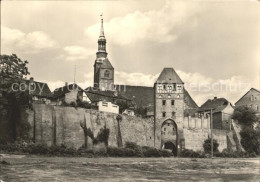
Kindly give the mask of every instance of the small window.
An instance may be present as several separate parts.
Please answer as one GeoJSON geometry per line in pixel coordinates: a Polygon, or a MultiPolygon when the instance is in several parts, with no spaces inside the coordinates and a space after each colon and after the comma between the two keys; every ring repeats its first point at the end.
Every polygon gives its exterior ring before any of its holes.
{"type": "Polygon", "coordinates": [[[168,85],[168,92],[172,92],[173,88],[172,85],[168,85]]]}
{"type": "Polygon", "coordinates": [[[171,105],[174,105],[175,104],[175,100],[171,100],[171,105]]]}
{"type": "Polygon", "coordinates": [[[107,69],[104,74],[105,77],[109,77],[109,71],[107,69]]]}
{"type": "Polygon", "coordinates": [[[166,112],[163,112],[162,115],[162,117],[165,117],[166,116],[166,112]]]}
{"type": "Polygon", "coordinates": [[[168,126],[170,126],[170,123],[168,123],[168,126]]]}
{"type": "Polygon", "coordinates": [[[166,105],[166,100],[162,100],[162,105],[166,105]]]}
{"type": "Polygon", "coordinates": [[[163,90],[161,85],[159,85],[157,86],[158,92],[162,92],[162,90],[163,90]]]}
{"type": "Polygon", "coordinates": [[[255,96],[251,95],[251,101],[254,101],[254,97],[255,96]]]}
{"type": "Polygon", "coordinates": [[[166,128],[164,128],[164,131],[166,131],[166,128]]]}
{"type": "Polygon", "coordinates": [[[256,107],[256,111],[259,111],[259,108],[257,104],[256,107]]]}
{"type": "Polygon", "coordinates": [[[166,84],[164,84],[163,87],[164,90],[166,90],[166,84]]]}
{"type": "Polygon", "coordinates": [[[172,117],[176,116],[175,115],[175,112],[172,112],[172,117]]]}

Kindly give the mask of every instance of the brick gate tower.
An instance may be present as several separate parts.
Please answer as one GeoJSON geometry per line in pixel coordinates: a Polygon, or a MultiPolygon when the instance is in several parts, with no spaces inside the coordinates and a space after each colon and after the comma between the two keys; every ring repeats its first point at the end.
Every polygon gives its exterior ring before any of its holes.
{"type": "Polygon", "coordinates": [[[102,90],[113,90],[114,88],[114,69],[112,65],[107,57],[106,46],[106,40],[104,32],[103,22],[103,18],[101,18],[101,26],[100,35],[98,41],[98,50],[96,54],[96,58],[94,66],[94,86],[95,88],[99,88],[102,90]]]}

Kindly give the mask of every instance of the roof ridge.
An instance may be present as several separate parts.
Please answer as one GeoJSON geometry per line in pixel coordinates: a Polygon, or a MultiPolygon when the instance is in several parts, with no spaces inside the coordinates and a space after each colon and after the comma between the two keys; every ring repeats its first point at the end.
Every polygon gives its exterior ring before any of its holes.
{"type": "Polygon", "coordinates": [[[184,83],[174,69],[175,68],[163,68],[163,69],[155,83],[165,83],[163,82],[170,83],[179,83],[183,84],[184,83]]]}

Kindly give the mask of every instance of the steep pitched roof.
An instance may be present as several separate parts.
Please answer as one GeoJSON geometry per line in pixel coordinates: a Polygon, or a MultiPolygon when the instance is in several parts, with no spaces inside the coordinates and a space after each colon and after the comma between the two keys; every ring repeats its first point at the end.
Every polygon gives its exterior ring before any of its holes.
{"type": "Polygon", "coordinates": [[[210,111],[208,110],[213,109],[213,111],[214,113],[219,112],[220,112],[226,108],[230,102],[224,98],[216,98],[212,99],[208,99],[204,104],[203,103],[199,109],[199,111],[210,111]]]}
{"type": "Polygon", "coordinates": [[[157,83],[176,83],[183,84],[183,82],[173,68],[164,68],[162,72],[160,74],[156,82],[157,83]]]}
{"type": "Polygon", "coordinates": [[[32,96],[37,96],[42,97],[51,98],[53,97],[52,92],[51,92],[47,83],[39,82],[36,81],[30,82],[30,80],[26,80],[26,84],[30,85],[29,84],[31,83],[33,84],[29,86],[31,87],[30,92],[30,94],[34,95],[32,96]]]}
{"type": "Polygon", "coordinates": [[[146,107],[154,104],[154,91],[153,87],[138,86],[124,85],[117,85],[116,88],[123,96],[125,96],[133,101],[137,106],[138,107],[146,107]]]}
{"type": "Polygon", "coordinates": [[[185,88],[184,89],[184,101],[187,106],[191,109],[198,109],[199,108],[195,101],[193,99],[185,88]]]}
{"type": "Polygon", "coordinates": [[[68,85],[66,87],[66,85],[62,87],[58,88],[53,91],[53,97],[56,98],[63,96],[67,93],[68,93],[76,89],[77,87],[80,91],[84,90],[81,88],[76,84],[70,84],[68,85]]]}
{"type": "Polygon", "coordinates": [[[101,68],[109,69],[113,69],[113,67],[109,60],[107,59],[109,58],[105,58],[103,61],[102,66],[101,64],[101,68]]]}
{"type": "Polygon", "coordinates": [[[235,104],[236,105],[241,99],[242,101],[242,97],[243,98],[252,90],[256,91],[256,92],[260,93],[260,91],[254,88],[252,88],[242,96],[235,104]]]}
{"type": "MultiPolygon", "coordinates": [[[[132,99],[133,103],[134,101],[138,107],[153,107],[154,103],[154,88],[152,87],[139,86],[121,85],[123,86],[118,85],[116,88],[121,94],[131,99],[132,99]]],[[[187,90],[184,87],[184,101],[186,105],[190,108],[194,109],[198,109],[198,106],[189,94],[187,90]]]]}

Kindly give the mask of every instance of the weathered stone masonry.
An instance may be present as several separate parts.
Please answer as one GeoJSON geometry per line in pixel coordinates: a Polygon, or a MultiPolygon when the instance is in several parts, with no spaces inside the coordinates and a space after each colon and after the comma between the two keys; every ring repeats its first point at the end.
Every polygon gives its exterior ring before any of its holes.
{"type": "MultiPolygon", "coordinates": [[[[49,146],[54,145],[59,145],[63,144],[77,148],[81,147],[85,142],[84,138],[84,134],[83,130],[80,125],[81,122],[86,122],[87,129],[89,127],[96,137],[98,133],[105,125],[109,128],[110,132],[108,143],[109,146],[117,146],[118,129],[116,117],[117,117],[117,114],[103,112],[99,112],[95,110],[92,110],[80,108],[58,106],[54,106],[42,104],[34,104],[34,111],[30,111],[28,119],[32,127],[32,136],[36,144],[37,143],[45,143],[49,146]]],[[[135,142],[139,145],[144,146],[153,146],[154,137],[153,136],[153,119],[149,118],[145,119],[137,117],[123,115],[120,123],[120,127],[122,138],[123,145],[128,141],[135,142]]],[[[91,147],[90,141],[89,146],[91,147]]]]}

